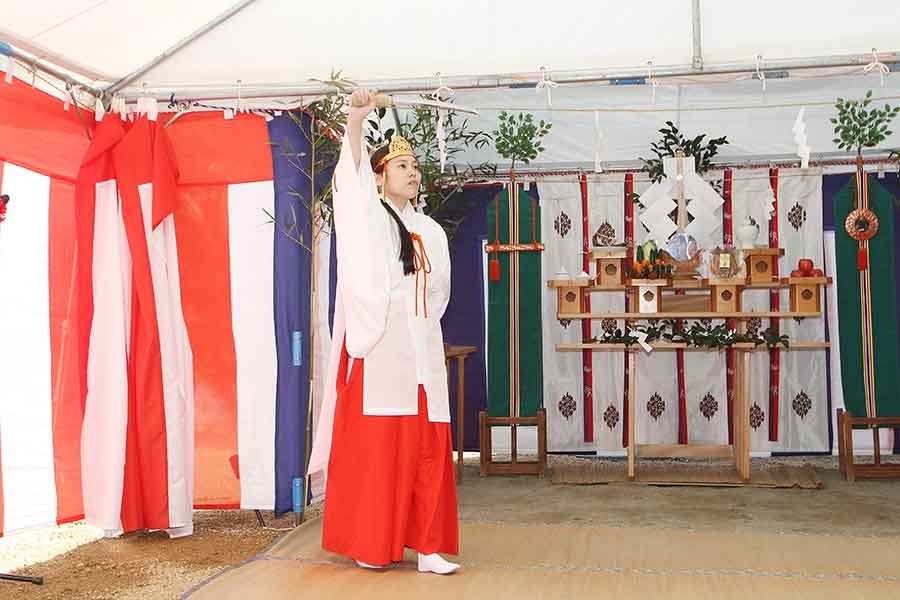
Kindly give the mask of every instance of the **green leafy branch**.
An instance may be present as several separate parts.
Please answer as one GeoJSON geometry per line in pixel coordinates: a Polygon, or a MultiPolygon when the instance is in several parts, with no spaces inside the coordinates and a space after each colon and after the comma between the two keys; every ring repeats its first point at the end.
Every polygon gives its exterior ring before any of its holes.
{"type": "Polygon", "coordinates": [[[695,321],[687,328],[674,319],[652,320],[646,325],[633,327],[624,332],[620,329],[609,332],[599,338],[594,337],[584,341],[588,343],[624,344],[627,348],[639,342],[632,334],[638,332],[647,334],[646,343],[657,341],[676,343],[682,343],[688,346],[718,350],[730,348],[736,344],[749,343],[757,347],[763,345],[769,348],[775,348],[776,346],[789,347],[789,339],[787,335],[782,335],[772,326],[758,333],[740,333],[724,324],[714,325],[710,322],[695,321]]]}
{"type": "Polygon", "coordinates": [[[720,147],[729,143],[725,136],[706,141],[706,134],[702,134],[692,138],[686,138],[672,121],[666,121],[666,126],[658,131],[663,135],[661,139],[651,144],[651,150],[656,157],[649,159],[639,158],[644,164],[643,170],[648,172],[650,179],[655,183],[661,181],[664,175],[663,164],[663,158],[676,156],[676,152],[680,150],[687,156],[693,157],[695,162],[695,173],[701,174],[709,170],[712,166],[712,158],[717,155],[720,147]]]}
{"type": "Polygon", "coordinates": [[[887,103],[881,108],[871,107],[872,101],[872,91],[868,90],[863,100],[846,100],[842,98],[837,99],[836,107],[838,111],[838,118],[831,118],[830,122],[835,125],[834,130],[835,137],[832,141],[841,149],[848,151],[856,151],[857,155],[861,156],[863,148],[869,148],[877,146],[893,133],[888,128],[890,123],[900,112],[900,106],[892,107],[887,103]]]}
{"type": "Polygon", "coordinates": [[[528,113],[513,115],[503,111],[499,115],[498,129],[493,132],[497,152],[504,158],[511,161],[510,171],[514,170],[516,161],[520,161],[526,164],[535,159],[545,149],[541,141],[551,130],[552,124],[542,120],[535,125],[533,114],[528,113]]]}
{"type": "Polygon", "coordinates": [[[280,220],[268,211],[264,211],[270,224],[274,224],[283,234],[306,250],[311,252],[311,244],[304,238],[298,217],[298,210],[313,224],[312,231],[329,232],[333,221],[331,180],[318,185],[322,174],[335,166],[339,157],[341,140],[346,126],[346,110],[347,96],[352,90],[353,82],[343,77],[341,70],[332,70],[329,77],[323,80],[315,79],[310,80],[331,87],[333,91],[325,94],[303,107],[309,121],[305,122],[303,114],[291,110],[286,113],[309,144],[309,153],[298,151],[287,139],[277,145],[281,155],[291,167],[298,171],[310,182],[308,191],[291,188],[288,194],[296,201],[296,205],[290,205],[280,220]]]}
{"type": "Polygon", "coordinates": [[[290,217],[280,223],[273,214],[266,209],[262,209],[264,213],[269,219],[265,224],[274,224],[281,232],[285,236],[311,253],[312,251],[311,247],[305,242],[303,232],[297,219],[297,215],[293,206],[290,206],[290,217]]]}

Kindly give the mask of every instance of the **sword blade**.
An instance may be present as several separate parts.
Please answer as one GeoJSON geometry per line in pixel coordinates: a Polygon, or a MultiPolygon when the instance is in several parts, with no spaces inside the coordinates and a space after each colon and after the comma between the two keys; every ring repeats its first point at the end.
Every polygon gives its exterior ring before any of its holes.
{"type": "Polygon", "coordinates": [[[421,106],[476,115],[480,113],[475,109],[460,105],[436,100],[418,99],[405,99],[390,97],[392,106],[397,107],[417,107],[421,106]]]}

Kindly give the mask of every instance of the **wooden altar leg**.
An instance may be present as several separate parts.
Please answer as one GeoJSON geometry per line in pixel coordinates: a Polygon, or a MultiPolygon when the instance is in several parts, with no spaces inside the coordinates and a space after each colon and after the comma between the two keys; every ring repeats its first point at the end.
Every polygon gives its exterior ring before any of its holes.
{"type": "Polygon", "coordinates": [[[546,471],[547,462],[546,441],[546,413],[544,408],[539,408],[537,411],[538,427],[537,431],[538,443],[538,461],[540,465],[541,475],[542,477],[546,471]]]}
{"type": "Polygon", "coordinates": [[[492,451],[490,433],[487,423],[487,412],[482,410],[479,414],[480,436],[480,475],[483,477],[487,476],[487,466],[491,459],[491,455],[492,451]]]}
{"type": "Polygon", "coordinates": [[[846,477],[846,449],[844,433],[844,420],[845,418],[843,409],[839,408],[837,411],[837,427],[836,434],[838,439],[839,461],[839,472],[846,477]]]}
{"type": "Polygon", "coordinates": [[[854,452],[853,443],[852,414],[846,411],[844,415],[844,421],[843,434],[845,442],[846,456],[846,476],[848,482],[855,482],[855,472],[853,452],[854,452]]]}
{"type": "Polygon", "coordinates": [[[743,371],[740,351],[735,351],[733,366],[734,370],[733,379],[733,421],[732,425],[733,455],[733,460],[736,472],[740,472],[741,466],[740,456],[742,455],[744,446],[743,439],[743,420],[741,408],[741,384],[743,371]]]}
{"type": "Polygon", "coordinates": [[[627,439],[628,473],[628,479],[633,481],[635,478],[635,464],[634,415],[635,358],[635,353],[631,351],[627,351],[628,361],[628,374],[627,414],[628,418],[627,439]]]}
{"type": "Polygon", "coordinates": [[[739,407],[738,414],[740,420],[736,419],[735,426],[739,428],[741,442],[740,453],[736,452],[736,460],[740,477],[745,482],[750,481],[750,413],[749,409],[750,387],[749,382],[750,370],[750,352],[740,351],[736,353],[736,364],[739,368],[740,375],[737,380],[735,404],[739,407]]]}
{"type": "Polygon", "coordinates": [[[458,453],[457,462],[458,480],[461,480],[463,476],[464,456],[464,410],[465,405],[464,396],[464,366],[465,356],[459,356],[456,358],[458,371],[457,376],[457,441],[458,453]]]}
{"type": "Polygon", "coordinates": [[[880,441],[879,429],[877,426],[872,428],[873,435],[874,465],[881,465],[880,441]]]}

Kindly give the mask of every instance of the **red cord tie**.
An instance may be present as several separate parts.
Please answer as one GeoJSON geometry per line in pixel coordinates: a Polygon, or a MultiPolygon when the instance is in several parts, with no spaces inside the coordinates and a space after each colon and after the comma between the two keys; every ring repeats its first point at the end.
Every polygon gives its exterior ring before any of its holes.
{"type": "Polygon", "coordinates": [[[429,257],[427,255],[422,238],[419,234],[413,233],[409,233],[413,243],[414,257],[414,262],[416,277],[416,298],[415,315],[418,316],[419,282],[419,273],[423,273],[422,299],[424,317],[427,318],[427,276],[432,269],[429,257]]]}

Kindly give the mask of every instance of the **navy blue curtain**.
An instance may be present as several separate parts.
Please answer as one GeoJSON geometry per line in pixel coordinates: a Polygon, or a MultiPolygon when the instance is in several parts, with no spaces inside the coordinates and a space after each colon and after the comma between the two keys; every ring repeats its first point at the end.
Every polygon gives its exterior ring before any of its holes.
{"type": "MultiPolygon", "coordinates": [[[[482,241],[487,237],[486,207],[502,187],[499,186],[469,187],[449,200],[448,208],[458,209],[468,204],[470,208],[449,245],[451,261],[451,299],[442,321],[442,326],[445,343],[456,346],[473,346],[478,349],[465,360],[465,379],[464,450],[479,450],[479,434],[478,413],[487,408],[487,393],[485,363],[486,342],[485,337],[485,297],[482,241]]],[[[450,378],[450,406],[454,432],[453,443],[456,448],[457,399],[457,381],[456,360],[451,363],[450,378]]]]}
{"type": "MultiPolygon", "coordinates": [[[[308,207],[311,199],[309,174],[311,165],[310,118],[306,113],[298,111],[271,119],[268,128],[272,154],[275,201],[276,234],[274,238],[274,312],[278,369],[277,378],[275,446],[275,512],[279,515],[292,509],[292,480],[305,476],[306,430],[309,393],[310,335],[310,290],[312,229],[308,207]],[[305,248],[294,239],[302,241],[305,248]]],[[[331,177],[329,172],[316,177],[318,190],[331,177]]]]}

